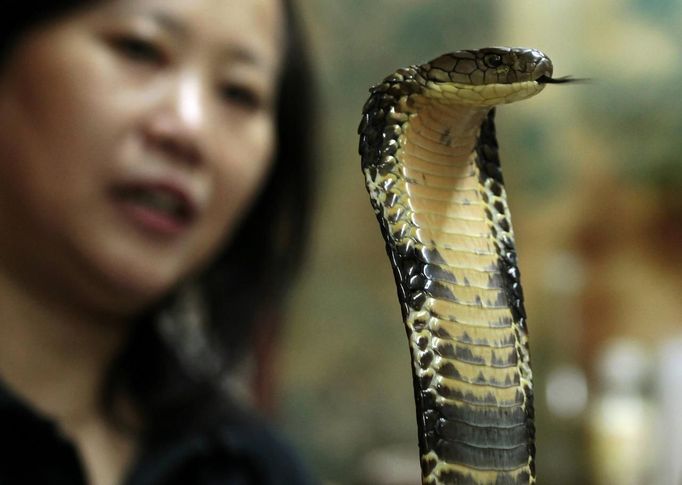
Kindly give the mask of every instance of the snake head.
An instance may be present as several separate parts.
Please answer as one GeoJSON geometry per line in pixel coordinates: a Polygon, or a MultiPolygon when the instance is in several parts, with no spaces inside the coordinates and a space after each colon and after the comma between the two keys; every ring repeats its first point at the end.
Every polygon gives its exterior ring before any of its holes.
{"type": "Polygon", "coordinates": [[[460,84],[480,85],[497,84],[510,84],[518,82],[543,80],[552,76],[553,68],[551,60],[540,50],[529,48],[488,47],[477,50],[463,50],[443,55],[424,65],[427,79],[437,82],[454,82],[460,84]]]}
{"type": "Polygon", "coordinates": [[[566,79],[552,79],[553,66],[550,59],[539,50],[530,48],[489,47],[476,50],[462,50],[443,55],[430,62],[417,67],[420,74],[426,81],[425,92],[429,97],[440,97],[448,102],[491,107],[498,104],[510,103],[533,96],[539,92],[549,83],[566,82],[566,79]]]}

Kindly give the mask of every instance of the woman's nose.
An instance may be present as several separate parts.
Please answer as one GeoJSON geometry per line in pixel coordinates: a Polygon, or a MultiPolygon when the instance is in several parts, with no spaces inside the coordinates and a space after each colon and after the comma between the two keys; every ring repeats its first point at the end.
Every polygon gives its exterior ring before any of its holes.
{"type": "Polygon", "coordinates": [[[198,76],[184,75],[179,75],[176,79],[166,84],[163,90],[156,99],[157,103],[147,118],[144,129],[145,141],[149,148],[159,152],[175,161],[191,165],[197,165],[203,161],[203,145],[204,131],[206,127],[206,109],[203,102],[203,96],[201,82],[198,76]]]}

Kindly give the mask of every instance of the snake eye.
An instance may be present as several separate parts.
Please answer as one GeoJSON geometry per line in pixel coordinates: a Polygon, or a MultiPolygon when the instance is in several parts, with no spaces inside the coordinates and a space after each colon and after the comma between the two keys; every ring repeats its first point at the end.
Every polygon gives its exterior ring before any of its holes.
{"type": "Polygon", "coordinates": [[[503,63],[502,57],[498,54],[489,54],[484,57],[484,61],[487,66],[492,68],[496,68],[502,65],[503,63]]]}

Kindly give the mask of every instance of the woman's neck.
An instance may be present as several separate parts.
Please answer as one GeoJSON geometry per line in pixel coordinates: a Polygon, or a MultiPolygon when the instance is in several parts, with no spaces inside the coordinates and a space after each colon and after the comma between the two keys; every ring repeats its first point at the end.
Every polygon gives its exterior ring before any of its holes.
{"type": "Polygon", "coordinates": [[[117,322],[76,308],[56,299],[40,295],[10,278],[0,270],[0,377],[15,391],[39,411],[52,418],[70,421],[94,412],[96,408],[102,377],[111,360],[120,348],[127,334],[127,325],[122,321],[117,322]]]}
{"type": "Polygon", "coordinates": [[[55,422],[60,430],[76,444],[87,471],[89,483],[104,484],[113,483],[121,477],[133,454],[135,441],[109,424],[100,410],[100,394],[103,378],[110,363],[123,344],[128,332],[128,326],[123,319],[108,317],[81,310],[58,299],[39,294],[8,277],[7,273],[0,270],[0,377],[11,390],[37,411],[55,422]]]}

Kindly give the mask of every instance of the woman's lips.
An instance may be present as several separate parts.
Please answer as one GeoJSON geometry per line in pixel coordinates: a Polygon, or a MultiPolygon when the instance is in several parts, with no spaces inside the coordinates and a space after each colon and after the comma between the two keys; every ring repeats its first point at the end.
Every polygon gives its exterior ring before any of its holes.
{"type": "Polygon", "coordinates": [[[138,182],[118,185],[112,191],[115,204],[124,216],[137,227],[149,234],[166,238],[179,236],[188,230],[198,216],[198,207],[188,191],[176,184],[165,182],[138,182]]]}

